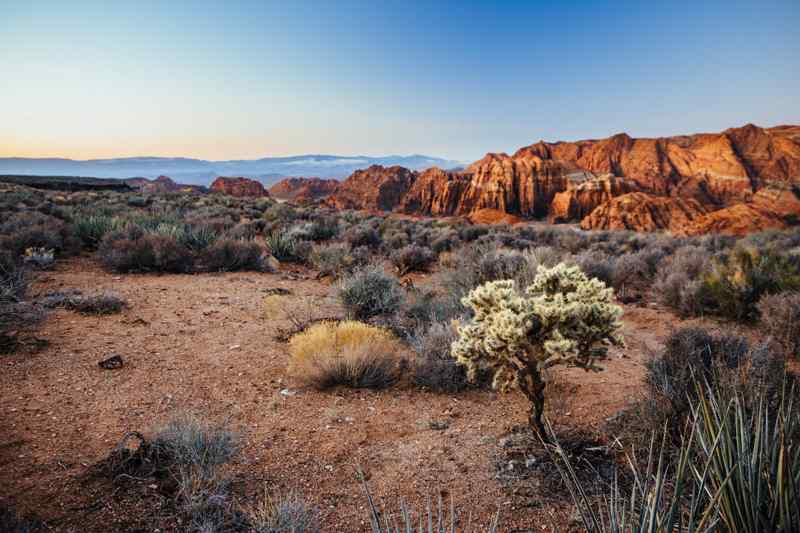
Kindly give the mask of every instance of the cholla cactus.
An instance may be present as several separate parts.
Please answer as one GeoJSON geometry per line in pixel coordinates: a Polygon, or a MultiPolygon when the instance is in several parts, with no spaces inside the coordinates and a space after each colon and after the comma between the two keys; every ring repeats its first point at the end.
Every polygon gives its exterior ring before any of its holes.
{"type": "Polygon", "coordinates": [[[526,296],[520,294],[511,280],[489,282],[471,291],[461,302],[475,311],[471,322],[458,328],[459,337],[452,345],[452,354],[467,370],[470,379],[474,379],[478,369],[487,368],[494,373],[493,387],[503,392],[517,386],[532,403],[529,422],[544,437],[543,415],[545,383],[542,374],[545,369],[558,365],[569,365],[598,371],[596,361],[605,358],[610,345],[622,346],[623,342],[619,332],[622,309],[614,304],[613,291],[597,279],[589,278],[576,266],[567,266],[562,263],[550,269],[539,266],[533,283],[526,289],[526,296]]]}

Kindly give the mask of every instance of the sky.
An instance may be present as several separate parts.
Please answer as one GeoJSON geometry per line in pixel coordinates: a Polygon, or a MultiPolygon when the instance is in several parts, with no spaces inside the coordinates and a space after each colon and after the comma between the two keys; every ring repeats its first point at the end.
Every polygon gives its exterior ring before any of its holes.
{"type": "Polygon", "coordinates": [[[550,141],[605,137],[623,131],[635,136],[659,136],[708,131],[752,123],[764,126],[800,122],[800,1],[594,2],[344,1],[72,1],[0,0],[0,156],[92,158],[139,156],[183,156],[218,160],[315,153],[349,155],[425,154],[472,162],[487,152],[512,151],[542,139],[550,141]]]}

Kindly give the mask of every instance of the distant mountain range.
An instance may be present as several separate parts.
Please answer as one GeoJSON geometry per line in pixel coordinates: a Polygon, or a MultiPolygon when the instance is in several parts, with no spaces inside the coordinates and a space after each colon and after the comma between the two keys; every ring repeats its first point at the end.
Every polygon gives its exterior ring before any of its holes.
{"type": "Polygon", "coordinates": [[[445,169],[461,167],[461,162],[423,155],[372,157],[365,156],[299,155],[286,157],[270,157],[252,160],[211,161],[187,158],[141,157],[83,160],[75,160],[63,158],[0,158],[0,174],[29,175],[89,176],[103,178],[125,178],[140,177],[153,178],[166,174],[179,183],[208,186],[216,176],[239,176],[257,179],[267,187],[285,177],[300,176],[310,176],[341,179],[350,175],[353,171],[374,165],[391,166],[398,165],[411,169],[420,170],[435,166],[445,169]]]}

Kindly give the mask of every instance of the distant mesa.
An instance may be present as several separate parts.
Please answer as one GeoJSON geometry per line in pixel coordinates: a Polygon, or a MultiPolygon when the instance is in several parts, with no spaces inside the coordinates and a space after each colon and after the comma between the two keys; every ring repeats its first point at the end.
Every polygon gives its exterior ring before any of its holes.
{"type": "Polygon", "coordinates": [[[268,197],[269,193],[259,181],[243,177],[217,177],[211,185],[210,191],[214,193],[220,193],[236,197],[268,197]]]}
{"type": "Polygon", "coordinates": [[[417,172],[400,166],[385,167],[376,165],[355,172],[335,189],[325,203],[335,208],[393,211],[416,215],[468,217],[486,210],[522,218],[546,218],[555,223],[577,223],[584,229],[664,231],[687,235],[710,233],[740,234],[772,228],[781,228],[800,223],[800,126],[760,127],[750,124],[716,133],[637,139],[623,133],[605,139],[550,143],[542,141],[518,150],[514,155],[490,153],[463,170],[429,169],[417,172]]]}
{"type": "Polygon", "coordinates": [[[268,189],[271,196],[282,200],[289,200],[298,203],[308,203],[317,201],[328,197],[336,188],[339,183],[337,179],[324,179],[316,177],[292,177],[285,178],[268,189]]]}

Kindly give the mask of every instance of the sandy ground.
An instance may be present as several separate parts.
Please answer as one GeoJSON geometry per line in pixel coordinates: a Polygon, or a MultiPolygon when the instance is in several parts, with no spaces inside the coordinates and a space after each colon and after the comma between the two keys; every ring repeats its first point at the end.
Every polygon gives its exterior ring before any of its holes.
{"type": "MultiPolygon", "coordinates": [[[[324,531],[368,531],[366,500],[355,471],[365,471],[373,496],[393,508],[402,499],[418,507],[440,490],[481,524],[499,509],[503,531],[559,531],[569,510],[520,505],[496,478],[493,462],[500,438],[525,421],[527,405],[521,395],[476,391],[455,395],[436,395],[403,385],[381,392],[344,390],[325,392],[295,389],[286,374],[287,346],[273,338],[285,322],[264,315],[263,302],[267,288],[290,288],[297,297],[313,298],[321,314],[335,313],[328,286],[301,274],[111,275],[89,260],[75,258],[40,276],[33,292],[75,288],[85,290],[110,289],[124,296],[131,306],[119,315],[92,317],[61,310],[54,311],[36,335],[50,343],[40,350],[0,355],[0,502],[40,516],[56,531],[125,531],[136,522],[114,492],[86,476],[94,464],[104,459],[128,430],[150,431],[184,411],[229,426],[241,434],[244,450],[230,468],[235,492],[242,501],[254,501],[264,491],[298,491],[320,509],[324,531]],[[96,363],[112,354],[122,355],[126,364],[122,370],[102,370],[96,363]],[[430,429],[430,421],[447,422],[445,430],[430,429]]],[[[562,421],[583,429],[595,429],[640,393],[644,360],[678,321],[666,310],[627,306],[624,318],[627,347],[614,353],[602,374],[589,374],[573,369],[560,370],[558,379],[566,385],[557,402],[562,421]]],[[[143,503],[141,513],[152,513],[143,503]]]]}

